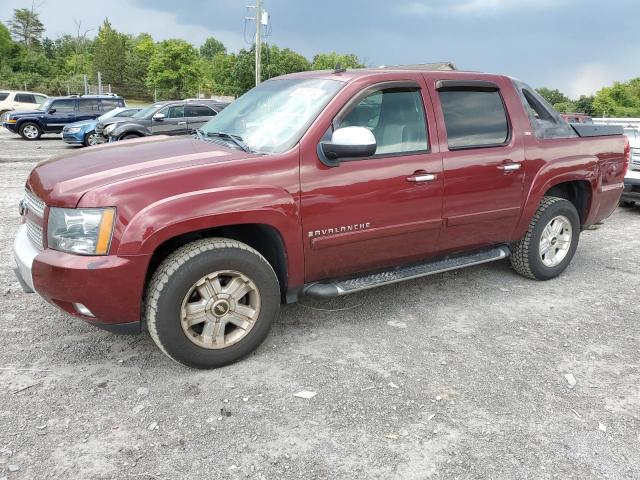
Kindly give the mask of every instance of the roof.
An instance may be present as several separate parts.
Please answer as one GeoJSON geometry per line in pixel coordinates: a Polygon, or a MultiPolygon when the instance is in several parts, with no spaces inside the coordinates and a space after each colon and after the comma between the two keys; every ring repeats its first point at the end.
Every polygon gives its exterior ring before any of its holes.
{"type": "Polygon", "coordinates": [[[411,70],[436,71],[446,71],[457,70],[454,64],[450,62],[436,62],[434,63],[412,64],[389,66],[384,66],[378,67],[384,69],[391,69],[398,70],[396,69],[411,70]]]}

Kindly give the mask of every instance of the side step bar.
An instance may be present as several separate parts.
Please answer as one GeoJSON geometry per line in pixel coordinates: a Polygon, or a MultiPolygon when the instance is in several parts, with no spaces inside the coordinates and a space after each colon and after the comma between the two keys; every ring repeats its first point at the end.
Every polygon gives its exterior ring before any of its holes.
{"type": "Polygon", "coordinates": [[[436,260],[420,264],[397,268],[350,279],[318,282],[310,284],[303,289],[305,295],[315,298],[326,298],[340,296],[381,286],[453,270],[503,259],[510,255],[510,249],[506,246],[500,246],[491,249],[479,251],[471,254],[449,256],[436,260]]]}

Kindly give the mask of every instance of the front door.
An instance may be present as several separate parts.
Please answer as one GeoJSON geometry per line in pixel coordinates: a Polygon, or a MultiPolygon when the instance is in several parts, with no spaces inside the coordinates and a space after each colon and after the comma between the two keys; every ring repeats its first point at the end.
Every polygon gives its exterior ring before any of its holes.
{"type": "Polygon", "coordinates": [[[336,167],[329,167],[322,163],[312,148],[305,148],[301,160],[301,201],[305,256],[305,282],[380,268],[401,263],[409,263],[428,256],[435,251],[441,226],[441,216],[443,181],[441,156],[435,141],[435,122],[423,80],[419,77],[410,82],[389,82],[368,86],[354,94],[333,121],[323,138],[330,138],[334,129],[350,126],[361,126],[370,129],[377,140],[377,151],[373,157],[343,161],[336,167]]]}
{"type": "Polygon", "coordinates": [[[71,98],[69,99],[54,100],[50,106],[49,111],[44,114],[44,122],[46,131],[49,132],[57,133],[61,132],[65,125],[76,122],[76,115],[77,103],[76,99],[71,98]]]}
{"type": "Polygon", "coordinates": [[[212,118],[216,115],[215,111],[209,107],[204,105],[187,105],[185,108],[185,115],[187,118],[189,132],[201,127],[212,118]]]}
{"type": "Polygon", "coordinates": [[[161,119],[152,119],[152,131],[153,135],[180,135],[188,133],[187,119],[185,116],[184,105],[172,105],[164,108],[157,113],[165,114],[165,117],[161,119]]]}
{"type": "Polygon", "coordinates": [[[443,216],[444,222],[439,251],[445,252],[486,246],[505,242],[509,240],[520,216],[523,197],[523,183],[525,170],[523,141],[508,112],[519,107],[514,104],[509,105],[500,90],[511,87],[502,79],[496,78],[495,82],[481,82],[439,81],[434,88],[434,107],[438,113],[440,138],[444,167],[444,193],[443,216]]]}

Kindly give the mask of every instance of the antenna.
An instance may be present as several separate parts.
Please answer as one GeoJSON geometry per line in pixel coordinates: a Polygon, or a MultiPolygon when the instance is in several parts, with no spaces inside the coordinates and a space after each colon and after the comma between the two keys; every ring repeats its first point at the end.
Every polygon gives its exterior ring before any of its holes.
{"type": "Polygon", "coordinates": [[[334,68],[334,69],[333,73],[340,74],[338,73],[343,73],[347,71],[345,68],[343,68],[340,62],[337,62],[334,68]]]}

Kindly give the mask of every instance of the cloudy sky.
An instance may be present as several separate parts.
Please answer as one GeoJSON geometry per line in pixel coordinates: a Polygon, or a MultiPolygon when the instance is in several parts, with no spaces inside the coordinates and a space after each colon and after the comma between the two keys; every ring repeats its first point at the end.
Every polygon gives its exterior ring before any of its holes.
{"type": "MultiPolygon", "coordinates": [[[[271,15],[272,32],[268,41],[297,51],[311,58],[314,53],[330,51],[353,52],[371,66],[451,60],[461,69],[484,71],[513,75],[535,86],[558,88],[573,97],[592,93],[604,85],[640,76],[640,42],[637,31],[640,21],[640,0],[322,0],[264,0],[264,5],[271,15]]],[[[214,36],[224,42],[232,52],[245,47],[244,18],[250,14],[244,7],[253,0],[110,0],[96,3],[106,8],[95,8],[95,3],[84,0],[36,0],[48,35],[54,37],[74,30],[74,19],[95,30],[107,15],[117,30],[129,33],[149,32],[156,39],[183,38],[199,46],[207,36],[214,36]]],[[[15,8],[30,7],[32,0],[0,0],[0,20],[7,21],[15,8]]]]}

